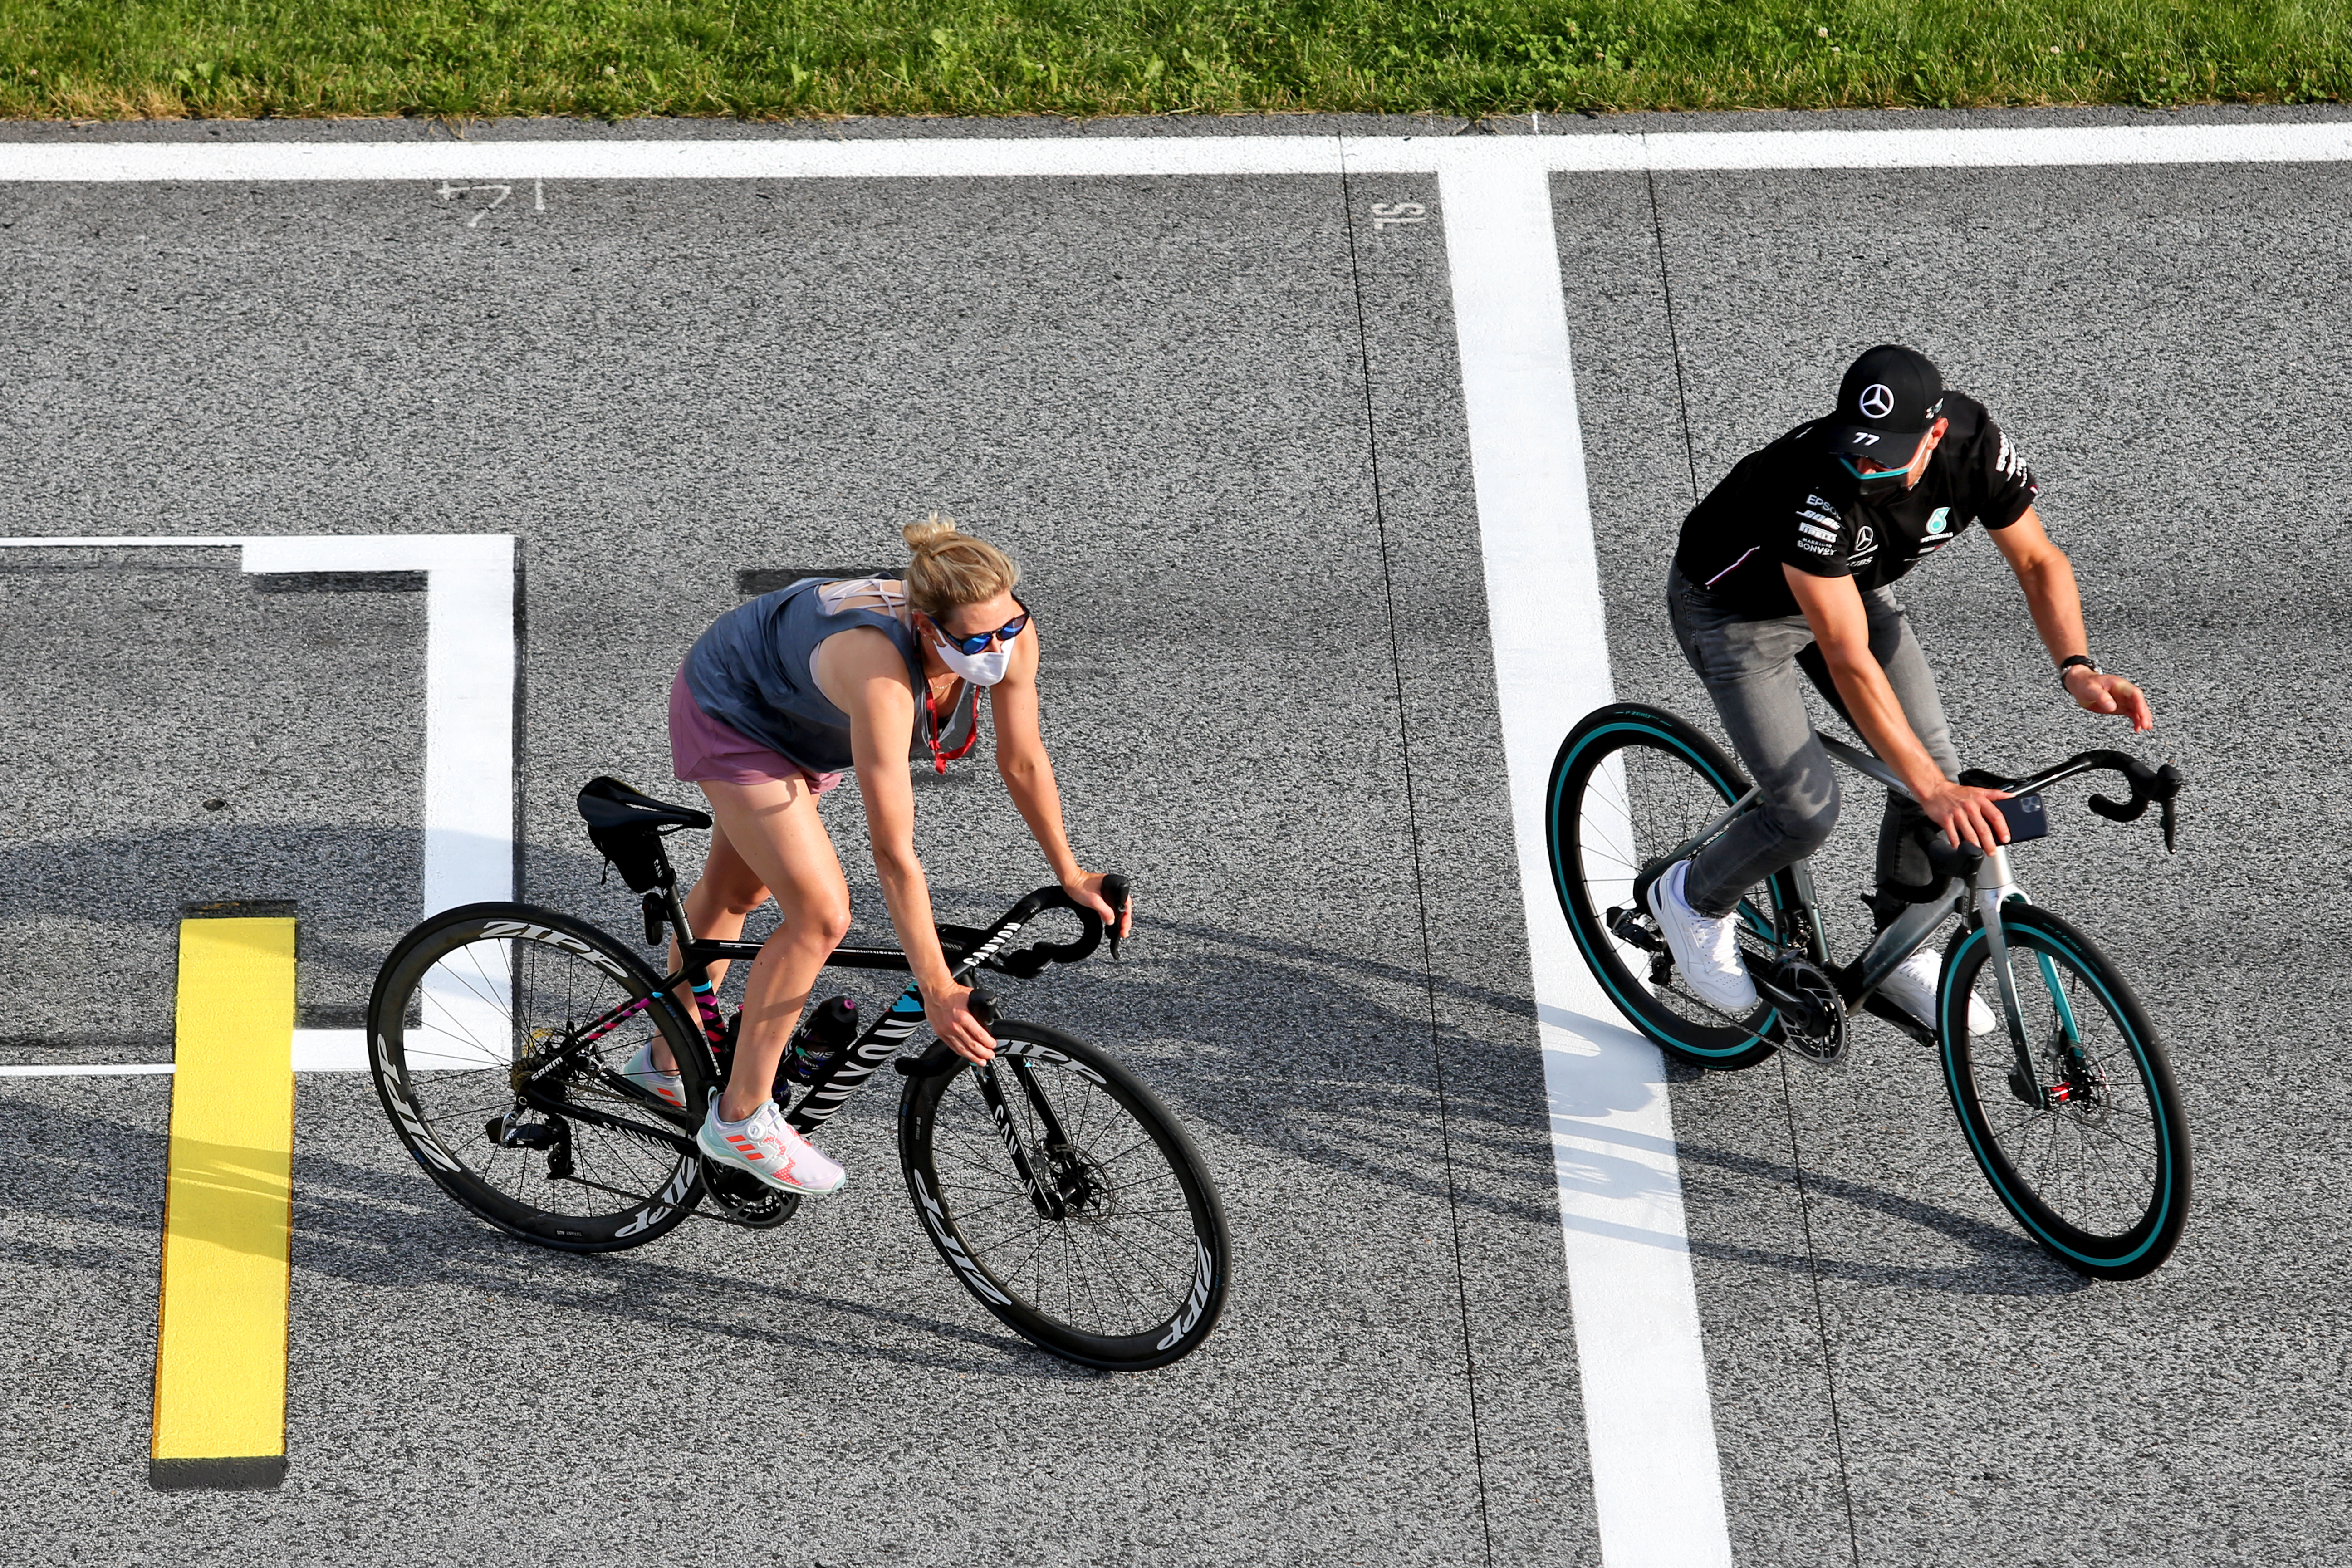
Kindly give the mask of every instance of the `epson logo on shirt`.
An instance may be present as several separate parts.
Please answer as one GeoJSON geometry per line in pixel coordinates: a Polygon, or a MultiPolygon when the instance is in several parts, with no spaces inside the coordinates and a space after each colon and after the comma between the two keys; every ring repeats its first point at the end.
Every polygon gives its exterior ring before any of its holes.
{"type": "Polygon", "coordinates": [[[1815,508],[1831,514],[1832,520],[1841,515],[1834,504],[1815,494],[1809,493],[1804,500],[1807,507],[1815,508]]]}

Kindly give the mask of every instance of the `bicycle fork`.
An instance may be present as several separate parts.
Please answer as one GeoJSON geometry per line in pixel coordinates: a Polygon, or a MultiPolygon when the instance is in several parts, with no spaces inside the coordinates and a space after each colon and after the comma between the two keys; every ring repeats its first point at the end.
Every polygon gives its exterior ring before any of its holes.
{"type": "MultiPolygon", "coordinates": [[[[2023,997],[2000,912],[2010,900],[2025,901],[2026,894],[2013,880],[2005,847],[1996,847],[1987,855],[1973,881],[1973,891],[2000,999],[2001,1012],[2015,1057],[2016,1082],[2021,1091],[2031,1088],[2044,1100],[2071,1099],[2070,1085],[2044,1086],[2027,1034],[2023,997]]],[[[2035,952],[2036,968],[2055,1015],[2070,1072],[2084,1059],[2079,1027],[2054,965],[2046,954],[2035,952]]]]}

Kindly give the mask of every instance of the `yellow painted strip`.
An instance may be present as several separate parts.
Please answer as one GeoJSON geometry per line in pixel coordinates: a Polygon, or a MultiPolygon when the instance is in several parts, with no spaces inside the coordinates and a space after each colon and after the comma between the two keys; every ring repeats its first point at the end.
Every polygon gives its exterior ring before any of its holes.
{"type": "Polygon", "coordinates": [[[252,1484],[257,1469],[275,1480],[284,1456],[294,1083],[290,1063],[295,994],[294,921],[279,917],[185,920],[180,937],[176,1060],[171,1123],[151,1471],[159,1485],[252,1484]]]}

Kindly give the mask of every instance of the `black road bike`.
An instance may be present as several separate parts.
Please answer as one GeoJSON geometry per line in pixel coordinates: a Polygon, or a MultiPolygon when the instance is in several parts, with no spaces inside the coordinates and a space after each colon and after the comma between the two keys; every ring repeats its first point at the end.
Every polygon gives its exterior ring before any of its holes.
{"type": "MultiPolygon", "coordinates": [[[[1929,835],[1930,879],[1895,895],[1907,903],[1852,963],[1833,964],[1822,933],[1811,874],[1801,861],[1755,889],[1740,907],[1742,952],[1760,998],[1753,1014],[1737,1018],[1711,1007],[1684,984],[1646,901],[1651,883],[1759,805],[1761,795],[1706,734],[1663,709],[1623,702],[1595,710],[1576,726],[1559,750],[1546,795],[1549,858],[1556,892],[1583,957],[1612,1002],[1639,1030],[1678,1059],[1712,1068],[1748,1068],[1779,1050],[1832,1066],[1846,1053],[1848,1015],[1863,1009],[1939,1051],[1951,1102],[1973,1155],[2003,1205],[2035,1241],[2067,1266],[2092,1278],[2135,1279],[2158,1268],[2176,1247],[2190,1204],[2190,1142],[2165,1051],[2137,996],[2083,931],[2029,901],[2012,876],[2007,847],[1986,853],[1929,835]],[[1944,950],[1932,1030],[1877,994],[1886,978],[1951,919],[1958,921],[1944,950]],[[1974,998],[2000,1021],[1993,1032],[1972,1036],[1967,1020],[1974,998]]],[[[2048,817],[2039,792],[2077,775],[2111,770],[2130,786],[2127,801],[2091,796],[2090,809],[2113,821],[2133,821],[2158,805],[2167,849],[2174,847],[2179,772],[2101,749],[2017,779],[1970,769],[1958,782],[2013,792],[2002,807],[2015,844],[2046,836],[2048,817]]],[[[1830,755],[1900,794],[1909,793],[1878,758],[1824,735],[1830,755]]]]}
{"type": "MultiPolygon", "coordinates": [[[[665,976],[618,939],[561,912],[522,903],[476,903],[436,914],[405,935],[380,969],[370,1005],[368,1049],[376,1089],[396,1132],[420,1164],[459,1204],[502,1231],[560,1250],[600,1253],[649,1243],[695,1215],[757,1230],[789,1221],[801,1199],[701,1156],[695,1134],[731,1067],[734,1022],[716,1005],[709,965],[757,955],[758,943],[698,939],[689,929],[662,837],[711,826],[710,816],[598,778],[578,798],[592,840],[640,900],[646,943],[657,948],[675,931],[682,964],[665,976]],[[674,1108],[620,1071],[653,1038],[667,1044],[684,1082],[687,1110],[674,1108]],[[688,1018],[680,990],[689,987],[700,1016],[688,1018]]],[[[787,1121],[804,1136],[822,1127],[887,1060],[903,1076],[898,1142],[908,1190],[928,1237],[963,1286],[1000,1320],[1045,1351],[1091,1367],[1134,1371],[1171,1363],[1205,1342],[1221,1314],[1228,1285],[1230,1240],[1218,1193],[1192,1142],[1160,1099],[1108,1052],[1047,1026],[1000,1017],[986,993],[974,990],[971,1012],[996,1037],[995,1061],[976,1068],[935,1039],[920,1054],[899,1054],[925,1020],[919,992],[911,983],[790,1100],[787,1121]]],[[[1057,887],[1031,892],[986,930],[941,925],[940,938],[960,984],[983,971],[1022,978],[1090,956],[1106,933],[1103,922],[1057,887]],[[1084,930],[1075,941],[1010,949],[1023,929],[1055,909],[1075,912],[1084,930]]],[[[907,973],[902,951],[841,947],[830,966],[907,973]]],[[[1112,877],[1105,892],[1123,910],[1127,884],[1112,877]]]]}

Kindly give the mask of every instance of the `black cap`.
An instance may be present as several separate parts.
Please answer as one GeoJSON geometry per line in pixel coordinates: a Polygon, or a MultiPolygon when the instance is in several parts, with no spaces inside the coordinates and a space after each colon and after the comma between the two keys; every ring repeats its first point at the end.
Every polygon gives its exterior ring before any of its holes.
{"type": "Polygon", "coordinates": [[[1897,345],[1880,345],[1864,352],[1848,370],[1842,383],[1831,432],[1831,453],[1849,459],[1870,458],[1882,468],[1907,466],[1922,438],[1943,412],[1944,387],[1939,372],[1924,355],[1897,345]]]}

